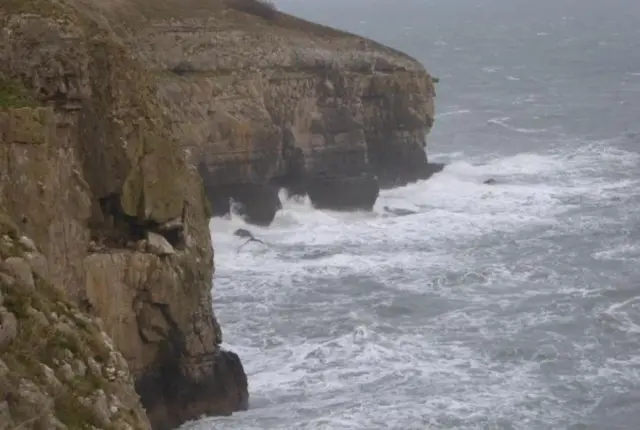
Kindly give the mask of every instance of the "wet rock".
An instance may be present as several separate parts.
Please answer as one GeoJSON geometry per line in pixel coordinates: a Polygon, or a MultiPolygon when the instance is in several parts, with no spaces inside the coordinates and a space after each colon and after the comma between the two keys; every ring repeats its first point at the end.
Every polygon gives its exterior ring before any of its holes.
{"type": "Polygon", "coordinates": [[[237,212],[249,223],[264,226],[271,224],[277,212],[282,206],[279,196],[279,187],[271,184],[260,184],[249,183],[245,184],[235,184],[218,187],[213,190],[209,196],[211,202],[214,209],[214,215],[219,216],[225,215],[231,211],[229,200],[232,199],[237,203],[237,212]]]}
{"type": "MultiPolygon", "coordinates": [[[[141,396],[144,406],[149,412],[151,423],[158,423],[153,427],[164,430],[174,428],[187,419],[192,412],[183,406],[183,401],[180,397],[180,393],[188,392],[196,394],[191,397],[189,407],[206,408],[211,415],[228,415],[235,411],[248,410],[249,400],[246,375],[238,356],[234,352],[220,350],[214,357],[202,357],[203,361],[198,365],[198,373],[186,373],[180,369],[176,369],[170,374],[163,374],[156,371],[151,371],[136,381],[136,387],[141,396]],[[166,409],[152,408],[160,400],[172,406],[166,409]],[[169,383],[173,390],[167,391],[158,388],[167,386],[169,383]]],[[[167,363],[171,363],[170,357],[166,357],[167,363]]]]}
{"type": "Polygon", "coordinates": [[[162,256],[175,254],[175,250],[165,237],[159,234],[152,232],[147,232],[147,251],[162,256]]]}
{"type": "Polygon", "coordinates": [[[363,175],[356,177],[316,177],[310,180],[308,186],[308,194],[313,206],[319,209],[327,209],[345,211],[360,210],[371,211],[379,194],[379,186],[376,178],[369,175],[363,175]]]}
{"type": "Polygon", "coordinates": [[[31,268],[27,261],[18,257],[11,257],[3,262],[3,270],[7,273],[11,275],[16,279],[16,283],[21,287],[26,288],[31,291],[35,290],[35,284],[31,268]]]}

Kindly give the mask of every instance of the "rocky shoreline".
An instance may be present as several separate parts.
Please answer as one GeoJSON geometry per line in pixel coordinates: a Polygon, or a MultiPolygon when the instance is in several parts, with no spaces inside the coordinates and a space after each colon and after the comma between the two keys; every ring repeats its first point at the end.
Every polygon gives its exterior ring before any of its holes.
{"type": "Polygon", "coordinates": [[[0,3],[0,210],[2,214],[0,282],[0,377],[17,376],[0,388],[0,425],[70,429],[89,423],[94,428],[170,429],[202,415],[225,415],[249,407],[248,381],[239,356],[221,348],[222,332],[214,314],[211,294],[214,265],[208,219],[230,212],[230,198],[243,204],[247,221],[267,226],[281,206],[278,190],[307,195],[316,207],[342,210],[371,209],[381,189],[426,178],[443,167],[428,162],[423,148],[434,117],[434,80],[415,59],[368,40],[276,12],[252,8],[253,1],[219,0],[103,1],[91,0],[10,0],[0,3]],[[50,363],[45,353],[27,364],[13,356],[17,346],[26,343],[24,327],[34,327],[53,336],[41,347],[60,359],[50,363]],[[105,350],[105,363],[87,388],[89,357],[105,350]],[[51,405],[40,412],[32,406],[39,403],[51,405]],[[112,379],[104,366],[122,376],[112,379]]]}

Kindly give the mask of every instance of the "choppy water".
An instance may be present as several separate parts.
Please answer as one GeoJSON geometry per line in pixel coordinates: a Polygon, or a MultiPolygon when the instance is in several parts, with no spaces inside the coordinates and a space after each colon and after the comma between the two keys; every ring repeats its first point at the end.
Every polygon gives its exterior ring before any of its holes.
{"type": "Polygon", "coordinates": [[[237,253],[241,241],[230,234],[242,221],[214,219],[211,224],[216,255],[215,308],[224,330],[225,346],[241,354],[250,381],[251,410],[231,417],[206,419],[184,427],[196,429],[640,429],[640,20],[640,5],[636,1],[520,0],[384,1],[380,0],[282,0],[281,8],[370,36],[403,49],[420,58],[441,81],[438,87],[438,117],[430,141],[430,159],[452,163],[431,180],[382,193],[374,213],[343,214],[313,210],[306,202],[287,202],[270,228],[249,227],[270,245],[250,244],[237,253]],[[403,217],[386,214],[384,206],[416,211],[403,217]],[[499,180],[493,187],[481,184],[489,176],[499,180]]]}

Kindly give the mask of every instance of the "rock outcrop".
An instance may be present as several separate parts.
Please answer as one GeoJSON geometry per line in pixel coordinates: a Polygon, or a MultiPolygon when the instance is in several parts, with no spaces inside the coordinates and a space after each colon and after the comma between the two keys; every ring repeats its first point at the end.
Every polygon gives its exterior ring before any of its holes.
{"type": "Polygon", "coordinates": [[[18,228],[6,215],[0,213],[0,429],[78,429],[82,428],[135,430],[151,428],[135,390],[127,362],[100,325],[65,298],[64,290],[49,284],[46,262],[31,239],[20,235],[18,228]]]}
{"type": "Polygon", "coordinates": [[[105,330],[127,362],[153,429],[168,429],[202,414],[226,414],[248,407],[247,380],[238,356],[220,348],[221,331],[213,313],[211,296],[213,259],[206,203],[201,178],[180,145],[157,94],[155,75],[133,57],[111,28],[106,7],[124,5],[128,2],[21,0],[0,1],[0,207],[41,248],[41,256],[34,256],[30,273],[22,260],[4,261],[19,281],[30,285],[33,271],[53,285],[64,286],[65,296],[73,303],[81,304],[91,315],[102,318],[105,330]]]}
{"type": "MultiPolygon", "coordinates": [[[[257,224],[269,224],[280,207],[278,189],[283,186],[293,194],[308,194],[315,206],[339,209],[367,209],[373,206],[380,187],[391,187],[428,177],[442,166],[428,164],[425,151],[425,137],[434,122],[434,80],[417,61],[401,53],[368,40],[279,13],[255,0],[197,1],[183,2],[164,0],[161,9],[152,14],[139,7],[131,6],[141,17],[135,26],[120,25],[115,28],[135,56],[158,75],[158,93],[172,121],[176,133],[200,171],[215,215],[230,211],[229,199],[242,204],[245,217],[257,224]]],[[[111,9],[112,14],[124,14],[123,10],[111,9]]]]}

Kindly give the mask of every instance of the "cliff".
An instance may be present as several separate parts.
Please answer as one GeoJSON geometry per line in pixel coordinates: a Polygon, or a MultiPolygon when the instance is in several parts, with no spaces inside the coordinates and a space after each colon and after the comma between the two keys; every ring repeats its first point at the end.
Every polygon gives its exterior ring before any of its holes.
{"type": "MultiPolygon", "coordinates": [[[[316,206],[343,209],[370,209],[382,186],[393,186],[429,176],[438,166],[428,165],[424,150],[425,136],[433,122],[433,80],[416,60],[370,41],[288,16],[249,0],[2,0],[0,6],[0,207],[39,248],[40,257],[32,269],[36,290],[28,300],[32,307],[6,308],[1,324],[19,319],[14,341],[27,342],[21,327],[57,327],[54,313],[75,332],[81,329],[86,314],[94,337],[111,340],[126,362],[117,362],[124,379],[75,393],[57,367],[39,356],[34,363],[46,365],[67,389],[83,399],[112,394],[135,413],[128,418],[108,416],[116,428],[144,428],[148,425],[127,385],[129,371],[152,428],[164,430],[204,414],[228,414],[248,407],[247,379],[238,355],[221,349],[221,331],[212,309],[213,253],[208,225],[210,215],[228,213],[230,198],[243,203],[249,221],[270,224],[279,206],[278,190],[283,187],[295,194],[308,194],[316,206]],[[93,323],[99,317],[106,336],[93,323]],[[33,312],[31,308],[45,315],[47,323],[33,312]]],[[[82,355],[109,348],[109,340],[90,345],[87,337],[82,355]]],[[[29,409],[17,411],[7,400],[13,422],[29,415],[29,409]]],[[[50,398],[54,383],[40,386],[43,401],[50,398]]],[[[69,361],[71,368],[79,357],[56,346],[69,361]]],[[[3,295],[12,287],[2,279],[3,295]]],[[[36,384],[35,375],[24,374],[26,380],[36,384]]],[[[7,384],[11,398],[17,388],[7,384]]],[[[5,408],[0,397],[0,419],[5,408]]],[[[7,366],[12,373],[20,363],[7,366]]],[[[67,342],[54,336],[54,344],[67,342]]]]}
{"type": "Polygon", "coordinates": [[[221,332],[212,310],[212,250],[203,188],[197,170],[191,167],[174,135],[154,87],[155,78],[131,56],[88,3],[41,0],[5,0],[0,3],[0,206],[40,248],[48,266],[47,281],[64,287],[68,298],[102,320],[106,331],[128,363],[143,404],[154,429],[167,429],[201,414],[227,414],[247,406],[247,379],[237,355],[220,349],[221,332]]]}
{"type": "Polygon", "coordinates": [[[279,207],[278,188],[284,187],[294,194],[308,194],[315,206],[339,209],[371,209],[378,195],[379,187],[391,187],[428,177],[442,166],[428,164],[425,152],[425,137],[434,122],[434,80],[417,61],[401,53],[371,41],[283,14],[255,0],[181,1],[163,0],[148,9],[142,1],[128,2],[128,7],[109,8],[112,26],[137,59],[156,74],[159,98],[171,120],[175,135],[187,151],[193,164],[198,166],[215,214],[221,215],[229,211],[229,197],[242,203],[249,221],[269,225],[279,207]]]}
{"type": "Polygon", "coordinates": [[[5,214],[0,214],[0,429],[76,429],[92,427],[98,429],[149,429],[149,423],[134,388],[128,365],[100,325],[66,300],[62,291],[47,282],[48,272],[46,261],[30,238],[20,235],[17,227],[5,214]]]}

